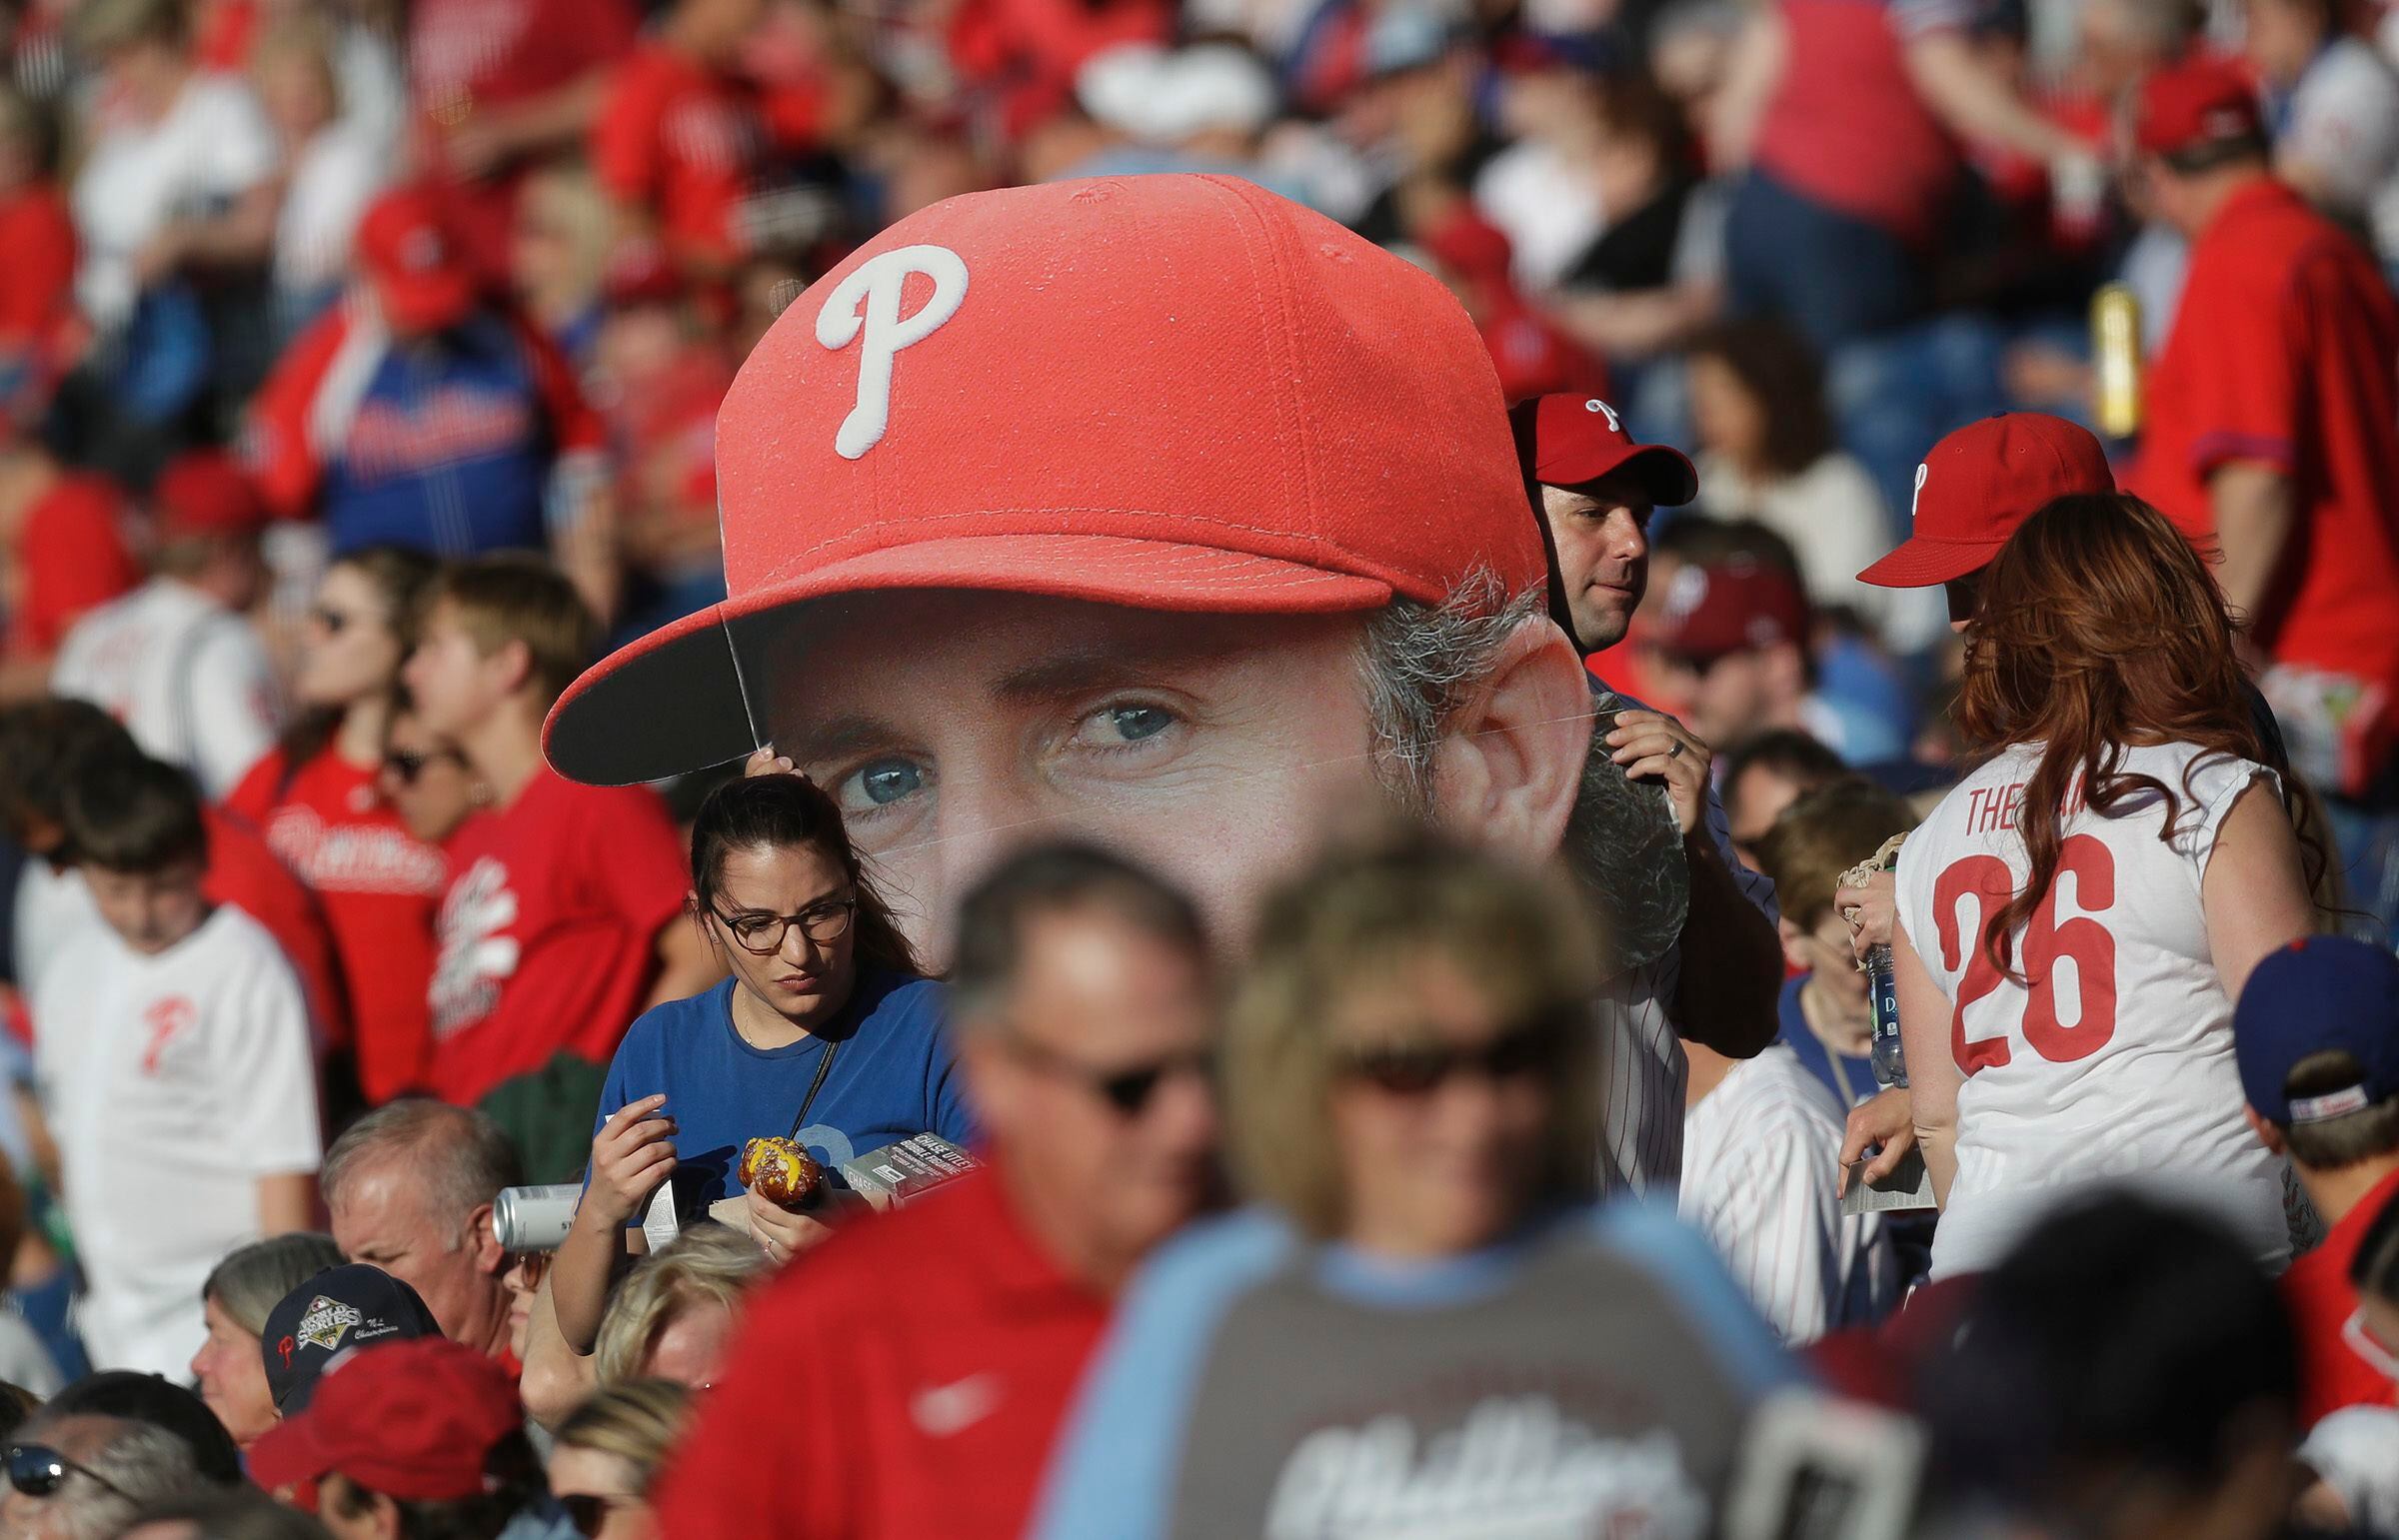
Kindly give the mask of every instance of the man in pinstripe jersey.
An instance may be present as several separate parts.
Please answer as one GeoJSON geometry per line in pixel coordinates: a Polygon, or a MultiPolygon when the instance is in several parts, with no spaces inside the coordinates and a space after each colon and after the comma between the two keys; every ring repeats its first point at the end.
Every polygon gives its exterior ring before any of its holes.
{"type": "MultiPolygon", "coordinates": [[[[1594,675],[1592,685],[1614,761],[1631,778],[1662,782],[1672,801],[1690,874],[1690,904],[1680,937],[1664,955],[1611,981],[1601,1001],[1603,1024],[1609,1032],[1607,1124],[1611,1177],[1635,1191],[1672,1193],[1681,1165],[1687,1037],[1729,1057],[1748,1058],[1772,1039],[1782,970],[1772,883],[1737,860],[1711,775],[1711,750],[1678,722],[1610,689],[1594,675]]],[[[1606,401],[1555,394],[1521,404],[1511,414],[1525,481],[1536,493],[1552,569],[1552,614],[1587,658],[1620,642],[1647,585],[1648,522],[1656,507],[1688,504],[1697,494],[1696,474],[1687,458],[1669,447],[1636,443],[1606,401]]]]}

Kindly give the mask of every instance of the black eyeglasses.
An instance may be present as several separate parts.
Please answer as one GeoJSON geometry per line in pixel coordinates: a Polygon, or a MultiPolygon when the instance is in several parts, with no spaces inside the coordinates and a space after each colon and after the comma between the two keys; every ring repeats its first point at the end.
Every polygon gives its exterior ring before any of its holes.
{"type": "Polygon", "coordinates": [[[1090,1065],[1029,1038],[1011,1028],[1005,1037],[1012,1052],[1041,1072],[1079,1084],[1128,1119],[1141,1117],[1148,1109],[1158,1089],[1169,1078],[1183,1073],[1211,1081],[1216,1067],[1213,1053],[1202,1050],[1185,1051],[1130,1066],[1107,1068],[1090,1065]]]}
{"type": "Polygon", "coordinates": [[[1468,1046],[1437,1042],[1358,1046],[1339,1055],[1338,1072],[1346,1078],[1362,1081],[1392,1096],[1426,1097],[1460,1074],[1473,1073],[1494,1082],[1546,1077],[1562,1066],[1573,1020],[1561,1012],[1515,1026],[1481,1044],[1468,1046]]]}
{"type": "Polygon", "coordinates": [[[711,912],[743,949],[759,956],[773,955],[782,949],[791,928],[798,927],[809,940],[823,945],[837,939],[849,929],[859,907],[857,899],[822,901],[794,914],[786,915],[749,910],[730,916],[711,906],[711,912]]]}
{"type": "Polygon", "coordinates": [[[81,1464],[66,1458],[53,1448],[37,1444],[10,1444],[5,1453],[7,1478],[11,1487],[20,1494],[37,1498],[47,1498],[55,1494],[71,1474],[81,1474],[120,1498],[128,1496],[117,1485],[81,1464]]]}
{"type": "Polygon", "coordinates": [[[566,1514],[576,1533],[588,1537],[599,1536],[611,1512],[636,1504],[643,1499],[628,1495],[579,1494],[559,1494],[557,1501],[566,1514]]]}
{"type": "Polygon", "coordinates": [[[446,748],[428,752],[388,751],[383,760],[383,768],[394,775],[405,785],[413,786],[429,765],[447,762],[463,768],[466,763],[463,753],[459,750],[446,748]]]}

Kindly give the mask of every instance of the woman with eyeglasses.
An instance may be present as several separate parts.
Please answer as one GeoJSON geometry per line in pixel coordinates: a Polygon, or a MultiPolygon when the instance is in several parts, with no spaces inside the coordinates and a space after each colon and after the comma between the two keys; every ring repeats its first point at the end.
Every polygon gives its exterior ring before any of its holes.
{"type": "Polygon", "coordinates": [[[1592,1208],[1600,1162],[1600,1043],[1590,1011],[1597,946],[1573,893],[1485,854],[1412,833],[1362,850],[1335,853],[1269,900],[1256,927],[1257,950],[1231,1009],[1223,1063],[1226,1136],[1235,1175],[1257,1207],[1187,1230],[1138,1274],[1065,1427],[1033,1534],[1047,1540],[1138,1540],[1170,1534],[1713,1534],[1749,1406],[1796,1371],[1700,1237],[1647,1205],[1592,1208]]]}
{"type": "Polygon", "coordinates": [[[686,1425],[691,1394],[684,1386],[660,1378],[624,1382],[594,1395],[560,1426],[549,1467],[551,1491],[580,1534],[591,1540],[652,1540],[659,1528],[646,1494],[653,1478],[686,1425]]]}
{"type": "Polygon", "coordinates": [[[656,1007],[633,1022],[606,1076],[586,1195],[549,1280],[560,1331],[577,1356],[590,1354],[628,1222],[646,1214],[656,1190],[671,1181],[677,1214],[688,1223],[725,1200],[778,1264],[828,1234],[829,1205],[795,1213],[745,1190],[737,1172],[743,1149],[753,1137],[787,1137],[805,1145],[831,1176],[842,1161],[925,1131],[964,1145],[974,1130],[943,1028],[940,987],[920,975],[911,949],[864,870],[831,797],[800,774],[770,773],[730,781],[710,795],[693,825],[690,913],[731,976],[702,995],[656,1007]]]}
{"type": "Polygon", "coordinates": [[[436,957],[433,922],[448,876],[442,853],[407,828],[380,790],[386,736],[395,707],[399,670],[414,644],[416,609],[438,566],[422,553],[374,546],[347,553],[330,566],[307,617],[294,689],[302,713],[280,743],[249,770],[225,804],[259,829],[279,856],[317,894],[334,944],[356,1033],[351,1049],[358,1088],[370,1105],[387,1100],[419,1084],[429,1043],[427,989],[436,957]]]}

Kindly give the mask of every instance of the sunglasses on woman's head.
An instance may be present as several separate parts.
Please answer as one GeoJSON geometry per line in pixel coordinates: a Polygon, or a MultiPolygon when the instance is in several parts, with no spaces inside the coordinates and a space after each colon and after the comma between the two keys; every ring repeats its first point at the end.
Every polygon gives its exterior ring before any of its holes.
{"type": "Polygon", "coordinates": [[[1366,1083],[1392,1096],[1427,1096],[1461,1074],[1472,1073],[1493,1082],[1548,1076],[1561,1065],[1573,1021],[1561,1011],[1507,1029],[1484,1043],[1469,1046],[1432,1041],[1350,1047],[1338,1056],[1338,1072],[1344,1077],[1366,1083]]]}
{"type": "Polygon", "coordinates": [[[81,1474],[112,1493],[125,1495],[115,1484],[79,1463],[68,1459],[49,1446],[37,1444],[10,1444],[5,1453],[6,1471],[9,1484],[17,1493],[36,1498],[47,1498],[55,1494],[71,1474],[81,1474]]]}

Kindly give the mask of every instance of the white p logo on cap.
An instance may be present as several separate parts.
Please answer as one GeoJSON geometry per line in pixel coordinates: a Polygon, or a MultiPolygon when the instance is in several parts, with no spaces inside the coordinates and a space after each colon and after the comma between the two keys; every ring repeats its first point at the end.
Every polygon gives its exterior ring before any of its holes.
{"type": "Polygon", "coordinates": [[[838,429],[835,447],[843,458],[857,461],[879,442],[889,426],[894,365],[897,352],[924,340],[954,316],[968,291],[968,268],[953,250],[935,245],[913,245],[876,255],[848,276],[829,296],[817,320],[816,337],[827,349],[839,351],[864,334],[856,405],[838,429]],[[933,280],[933,293],[918,313],[904,318],[900,315],[906,281],[917,274],[933,280]]]}
{"type": "Polygon", "coordinates": [[[1620,422],[1614,410],[1604,401],[1594,398],[1585,400],[1584,407],[1585,412],[1603,415],[1611,432],[1621,432],[1620,422]]]}

